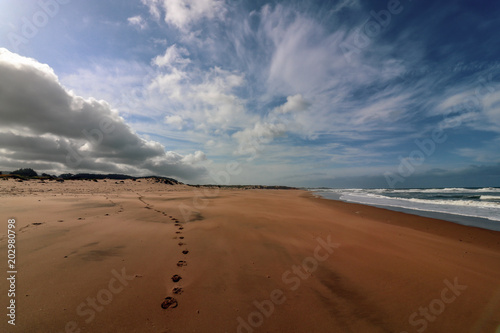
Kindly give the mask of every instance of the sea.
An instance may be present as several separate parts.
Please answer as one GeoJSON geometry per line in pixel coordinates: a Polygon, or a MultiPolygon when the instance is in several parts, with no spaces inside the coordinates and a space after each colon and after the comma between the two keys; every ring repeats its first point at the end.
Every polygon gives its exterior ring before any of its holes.
{"type": "Polygon", "coordinates": [[[491,230],[500,231],[500,187],[488,187],[486,188],[432,188],[420,189],[416,188],[400,189],[346,189],[312,188],[307,189],[324,198],[379,207],[402,212],[445,220],[464,225],[472,226],[491,230]]]}

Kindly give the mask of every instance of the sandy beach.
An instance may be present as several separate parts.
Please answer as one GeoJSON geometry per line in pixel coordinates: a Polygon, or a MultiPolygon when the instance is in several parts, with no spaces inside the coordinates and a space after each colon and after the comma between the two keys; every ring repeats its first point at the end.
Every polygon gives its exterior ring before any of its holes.
{"type": "Polygon", "coordinates": [[[500,332],[500,233],[372,207],[317,198],[308,192],[299,190],[218,190],[159,184],[151,180],[42,182],[35,180],[20,182],[11,179],[0,181],[0,207],[1,217],[0,244],[4,273],[7,278],[8,220],[15,219],[16,244],[15,326],[8,324],[9,280],[1,279],[1,303],[5,313],[0,324],[0,332],[377,332],[500,332]],[[173,299],[162,307],[167,296],[173,299]],[[181,278],[173,282],[174,274],[181,278]]]}

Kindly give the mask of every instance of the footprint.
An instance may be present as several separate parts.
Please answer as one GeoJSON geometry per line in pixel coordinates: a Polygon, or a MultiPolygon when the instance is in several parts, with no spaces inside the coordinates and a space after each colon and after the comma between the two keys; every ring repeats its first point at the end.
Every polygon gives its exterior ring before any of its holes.
{"type": "Polygon", "coordinates": [[[178,261],[177,266],[180,267],[187,266],[187,262],[183,260],[179,260],[181,261],[178,261]]]}
{"type": "Polygon", "coordinates": [[[181,294],[183,291],[183,289],[179,287],[175,287],[175,289],[174,287],[172,291],[173,293],[174,294],[181,294]]]}
{"type": "Polygon", "coordinates": [[[182,279],[181,276],[180,276],[176,274],[177,275],[173,275],[171,279],[172,279],[173,282],[177,282],[181,280],[182,279]]]}
{"type": "Polygon", "coordinates": [[[187,254],[190,252],[187,250],[183,250],[182,252],[183,254],[187,254]]]}
{"type": "Polygon", "coordinates": [[[178,245],[181,246],[185,245],[185,243],[181,242],[179,242],[178,245]]]}
{"type": "Polygon", "coordinates": [[[180,228],[179,226],[179,230],[183,230],[185,228],[181,226],[180,228]]]}
{"type": "Polygon", "coordinates": [[[170,307],[175,308],[178,306],[178,303],[176,299],[172,297],[166,297],[164,301],[162,302],[161,307],[164,309],[166,309],[170,307]]]}
{"type": "Polygon", "coordinates": [[[184,236],[181,236],[178,238],[183,239],[184,239],[184,236]]]}
{"type": "Polygon", "coordinates": [[[176,231],[176,234],[181,234],[181,232],[180,231],[176,231]]]}

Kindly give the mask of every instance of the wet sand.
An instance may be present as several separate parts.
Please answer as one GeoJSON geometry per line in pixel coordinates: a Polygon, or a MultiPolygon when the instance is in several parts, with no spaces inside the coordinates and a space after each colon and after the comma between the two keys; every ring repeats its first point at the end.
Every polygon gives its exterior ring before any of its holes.
{"type": "Polygon", "coordinates": [[[16,326],[7,324],[8,284],[5,277],[0,284],[0,300],[5,312],[0,327],[1,332],[395,332],[495,332],[500,325],[500,233],[366,206],[316,198],[307,192],[296,190],[210,190],[160,184],[144,180],[140,182],[111,180],[95,182],[80,181],[50,182],[1,180],[0,185],[0,252],[7,272],[7,219],[16,218],[16,326]]]}

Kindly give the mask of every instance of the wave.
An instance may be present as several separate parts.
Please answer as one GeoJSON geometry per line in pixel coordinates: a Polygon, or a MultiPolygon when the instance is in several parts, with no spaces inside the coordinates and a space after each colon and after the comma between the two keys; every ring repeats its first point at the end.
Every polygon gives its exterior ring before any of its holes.
{"type": "Polygon", "coordinates": [[[483,195],[481,195],[479,199],[482,200],[489,200],[500,201],[500,196],[483,195]]]}
{"type": "Polygon", "coordinates": [[[388,189],[384,188],[374,189],[349,188],[339,189],[334,189],[320,188],[322,189],[310,188],[309,190],[320,192],[345,192],[343,191],[352,192],[377,193],[500,193],[500,188],[494,187],[486,187],[484,188],[424,188],[420,189],[416,188],[410,189],[388,189]]]}
{"type": "Polygon", "coordinates": [[[412,198],[386,197],[388,196],[378,195],[371,193],[353,193],[343,192],[339,200],[364,204],[381,206],[394,207],[415,210],[459,215],[471,217],[482,218],[498,221],[500,221],[500,203],[486,201],[460,200],[432,200],[412,198]]]}
{"type": "MultiPolygon", "coordinates": [[[[390,197],[369,193],[361,194],[363,193],[343,193],[343,196],[354,196],[375,198],[380,199],[386,201],[395,201],[395,200],[426,204],[433,205],[441,205],[462,206],[483,208],[486,207],[496,208],[500,208],[500,204],[495,202],[482,201],[474,200],[463,200],[467,198],[464,198],[456,200],[444,200],[434,199],[430,200],[428,199],[412,198],[394,197],[390,197]]],[[[473,196],[473,198],[483,198],[483,200],[493,200],[490,198],[496,198],[496,200],[500,200],[500,197],[496,196],[473,196]]]]}

